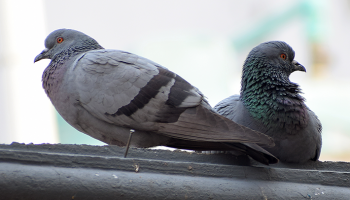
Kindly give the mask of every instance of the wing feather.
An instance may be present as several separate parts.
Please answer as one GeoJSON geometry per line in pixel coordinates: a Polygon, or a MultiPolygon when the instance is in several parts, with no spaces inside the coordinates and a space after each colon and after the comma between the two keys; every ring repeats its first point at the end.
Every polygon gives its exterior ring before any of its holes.
{"type": "Polygon", "coordinates": [[[141,57],[126,52],[114,50],[98,50],[85,53],[75,61],[74,73],[77,92],[79,93],[79,101],[86,110],[99,119],[120,126],[145,131],[151,131],[174,138],[196,141],[229,142],[249,142],[263,144],[272,146],[273,142],[270,138],[260,133],[239,125],[215,113],[206,102],[201,92],[179,76],[163,67],[153,62],[141,57]]]}

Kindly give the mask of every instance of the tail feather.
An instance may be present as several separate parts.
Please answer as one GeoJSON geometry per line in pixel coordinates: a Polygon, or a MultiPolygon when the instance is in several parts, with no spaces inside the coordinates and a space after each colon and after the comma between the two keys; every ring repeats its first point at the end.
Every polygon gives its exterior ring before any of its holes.
{"type": "Polygon", "coordinates": [[[177,121],[173,123],[159,123],[159,127],[158,132],[173,138],[202,142],[231,142],[238,143],[236,142],[247,143],[255,143],[268,146],[273,148],[274,144],[273,139],[259,132],[255,131],[251,129],[238,124],[218,114],[213,111],[208,109],[201,105],[193,108],[189,108],[182,113],[179,117],[177,121]]]}
{"type": "Polygon", "coordinates": [[[237,148],[244,149],[245,154],[246,154],[255,160],[266,165],[278,163],[278,159],[270,153],[258,145],[256,144],[250,143],[246,143],[242,144],[238,143],[233,144],[231,143],[224,143],[229,146],[234,146],[237,150],[237,148]]]}
{"type": "Polygon", "coordinates": [[[165,146],[183,149],[193,150],[200,151],[223,151],[227,152],[232,151],[237,153],[239,153],[235,155],[247,155],[251,157],[253,159],[265,165],[274,164],[278,162],[278,159],[274,156],[258,145],[257,144],[247,143],[243,143],[209,142],[201,142],[185,140],[173,139],[165,146]]]}

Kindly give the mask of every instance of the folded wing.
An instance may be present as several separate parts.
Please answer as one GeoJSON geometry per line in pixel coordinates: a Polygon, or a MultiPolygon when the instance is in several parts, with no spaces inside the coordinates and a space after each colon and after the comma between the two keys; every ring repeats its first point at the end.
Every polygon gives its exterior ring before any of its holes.
{"type": "Polygon", "coordinates": [[[203,142],[233,142],[256,143],[270,146],[274,145],[273,140],[265,135],[235,123],[220,115],[213,111],[199,90],[179,76],[163,67],[147,59],[126,52],[114,50],[98,50],[85,53],[75,60],[74,65],[71,69],[73,71],[71,78],[75,79],[76,92],[80,95],[78,101],[86,110],[97,118],[112,124],[137,130],[150,131],[165,135],[170,137],[179,139],[203,142]]]}

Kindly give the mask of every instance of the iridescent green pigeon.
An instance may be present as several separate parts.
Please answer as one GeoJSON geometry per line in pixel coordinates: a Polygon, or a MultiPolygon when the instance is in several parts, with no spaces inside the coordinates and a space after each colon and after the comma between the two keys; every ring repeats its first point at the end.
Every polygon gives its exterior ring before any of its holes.
{"type": "Polygon", "coordinates": [[[302,163],[311,160],[317,160],[320,155],[322,142],[321,135],[322,127],[320,122],[316,115],[304,103],[305,99],[300,94],[300,89],[298,85],[289,80],[290,74],[295,71],[301,71],[306,72],[304,67],[294,60],[295,53],[291,47],[284,42],[278,41],[273,41],[260,44],[251,50],[244,63],[242,74],[240,95],[234,95],[227,98],[218,103],[214,108],[218,113],[228,118],[237,123],[263,133],[273,138],[276,146],[264,148],[284,162],[302,163]]]}

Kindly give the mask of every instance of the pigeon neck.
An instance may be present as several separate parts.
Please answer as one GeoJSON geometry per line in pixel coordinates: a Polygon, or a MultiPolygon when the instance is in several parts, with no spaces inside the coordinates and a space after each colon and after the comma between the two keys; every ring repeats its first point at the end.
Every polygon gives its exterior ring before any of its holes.
{"type": "Polygon", "coordinates": [[[251,78],[250,74],[243,74],[241,94],[241,100],[252,116],[256,119],[260,120],[270,129],[283,129],[288,133],[293,134],[294,130],[299,130],[302,128],[306,127],[308,120],[308,109],[304,103],[304,99],[300,94],[300,90],[298,85],[289,81],[289,77],[281,75],[269,75],[262,73],[260,74],[262,75],[251,78]]]}
{"type": "Polygon", "coordinates": [[[78,45],[71,47],[56,54],[51,58],[52,62],[54,62],[66,60],[71,58],[81,53],[87,52],[92,50],[105,49],[97,43],[98,42],[87,40],[82,40],[78,45]]]}
{"type": "Polygon", "coordinates": [[[58,88],[61,82],[69,64],[68,60],[70,60],[81,53],[88,52],[86,51],[94,50],[103,49],[102,45],[101,47],[97,42],[92,44],[87,43],[86,45],[76,46],[77,47],[70,48],[55,55],[51,58],[51,62],[50,63],[44,71],[42,78],[42,84],[45,91],[47,95],[51,98],[51,96],[58,88]]]}

